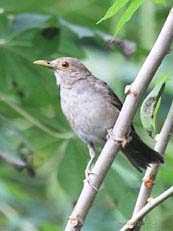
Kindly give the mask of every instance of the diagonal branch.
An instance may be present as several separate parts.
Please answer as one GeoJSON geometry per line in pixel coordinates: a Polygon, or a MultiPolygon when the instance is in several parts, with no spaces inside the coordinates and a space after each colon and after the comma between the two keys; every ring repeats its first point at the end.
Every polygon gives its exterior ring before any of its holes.
{"type": "MultiPolygon", "coordinates": [[[[147,201],[151,194],[152,189],[154,185],[154,182],[158,172],[160,165],[154,164],[152,164],[151,167],[148,168],[145,174],[138,196],[134,210],[133,215],[131,219],[132,221],[135,217],[135,224],[134,226],[130,228],[127,224],[123,227],[121,231],[129,230],[133,228],[135,231],[140,230],[140,228],[142,225],[142,221],[138,220],[137,222],[136,219],[136,218],[143,208],[147,203],[147,201]]],[[[172,103],[166,119],[159,135],[157,135],[157,142],[155,146],[155,150],[159,152],[164,154],[166,148],[169,141],[169,139],[173,131],[173,100],[172,103]]]]}
{"type": "MultiPolygon", "coordinates": [[[[109,139],[106,143],[92,171],[95,173],[91,175],[91,179],[94,185],[99,189],[102,182],[105,176],[117,154],[126,135],[130,126],[131,126],[132,120],[137,110],[138,104],[141,97],[148,86],[159,66],[164,58],[168,52],[170,48],[171,43],[173,39],[173,8],[169,14],[161,31],[158,38],[155,43],[152,49],[131,86],[129,86],[126,89],[127,96],[119,116],[113,129],[113,136],[115,137],[109,139]]],[[[81,228],[88,213],[91,207],[95,197],[97,193],[86,181],[80,195],[66,226],[65,231],[77,231],[81,230],[81,228]]]]}
{"type": "Polygon", "coordinates": [[[6,162],[10,165],[20,170],[21,170],[28,167],[26,163],[25,162],[21,160],[17,160],[13,157],[4,152],[5,151],[0,150],[0,159],[4,160],[6,162]]]}
{"type": "MultiPolygon", "coordinates": [[[[141,187],[133,214],[136,214],[146,203],[151,193],[153,186],[154,182],[154,178],[155,179],[160,166],[155,164],[153,164],[151,168],[148,168],[145,174],[143,182],[141,186],[141,187]]],[[[170,137],[173,129],[173,101],[172,103],[169,112],[163,126],[161,131],[159,135],[157,135],[158,138],[157,142],[155,146],[155,150],[161,153],[164,153],[165,150],[170,137]]]]}
{"type": "Polygon", "coordinates": [[[149,200],[149,201],[139,212],[134,215],[120,231],[125,231],[130,230],[137,224],[139,220],[145,216],[153,209],[160,204],[169,197],[173,195],[173,186],[172,186],[157,197],[153,199],[149,200]]]}

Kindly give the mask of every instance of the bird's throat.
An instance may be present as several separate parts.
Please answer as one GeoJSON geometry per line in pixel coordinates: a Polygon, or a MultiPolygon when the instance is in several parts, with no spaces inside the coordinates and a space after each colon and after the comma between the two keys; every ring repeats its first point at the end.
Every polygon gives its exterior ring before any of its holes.
{"type": "Polygon", "coordinates": [[[56,79],[56,83],[58,86],[61,85],[61,84],[62,80],[61,82],[62,77],[60,73],[54,72],[56,79]]]}

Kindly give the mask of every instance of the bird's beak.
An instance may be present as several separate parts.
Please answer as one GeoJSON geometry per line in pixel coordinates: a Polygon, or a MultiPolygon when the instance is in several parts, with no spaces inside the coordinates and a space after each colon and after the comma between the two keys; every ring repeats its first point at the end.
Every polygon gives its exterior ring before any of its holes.
{"type": "Polygon", "coordinates": [[[52,66],[50,61],[41,60],[37,60],[32,63],[43,66],[50,68],[53,68],[53,66],[52,66]]]}

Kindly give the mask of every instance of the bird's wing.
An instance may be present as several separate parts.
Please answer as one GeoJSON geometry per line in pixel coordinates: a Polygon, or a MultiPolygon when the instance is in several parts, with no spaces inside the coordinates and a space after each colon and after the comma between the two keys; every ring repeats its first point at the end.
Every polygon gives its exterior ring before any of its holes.
{"type": "Polygon", "coordinates": [[[112,105],[120,110],[121,110],[122,106],[122,104],[120,100],[110,87],[109,87],[107,83],[103,81],[96,78],[97,77],[92,76],[92,81],[89,82],[92,84],[92,85],[95,91],[101,94],[105,97],[105,99],[109,101],[112,105]]]}

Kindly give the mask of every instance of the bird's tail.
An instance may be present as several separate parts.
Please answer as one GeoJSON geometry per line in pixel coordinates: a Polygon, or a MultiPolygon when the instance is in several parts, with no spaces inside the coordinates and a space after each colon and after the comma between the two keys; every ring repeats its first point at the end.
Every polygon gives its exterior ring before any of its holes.
{"type": "Polygon", "coordinates": [[[164,160],[162,155],[152,149],[143,142],[135,131],[133,129],[130,135],[132,135],[132,139],[126,147],[122,149],[122,151],[133,166],[141,172],[143,170],[141,169],[146,169],[149,165],[151,163],[155,163],[159,164],[164,163],[164,160]]]}

